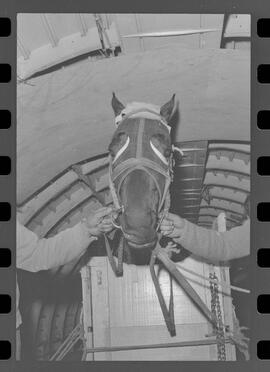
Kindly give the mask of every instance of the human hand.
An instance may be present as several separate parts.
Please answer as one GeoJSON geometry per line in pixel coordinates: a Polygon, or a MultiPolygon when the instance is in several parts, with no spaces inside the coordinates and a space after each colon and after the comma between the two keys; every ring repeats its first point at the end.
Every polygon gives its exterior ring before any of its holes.
{"type": "Polygon", "coordinates": [[[86,219],[86,225],[90,234],[94,236],[99,236],[103,233],[107,233],[110,232],[113,228],[112,221],[111,223],[111,218],[112,208],[110,207],[102,207],[102,208],[90,213],[88,217],[86,219]]]}
{"type": "Polygon", "coordinates": [[[181,237],[181,233],[184,226],[184,220],[177,215],[170,213],[168,213],[164,219],[162,221],[160,225],[160,230],[163,236],[169,237],[173,239],[176,239],[181,237]]]}

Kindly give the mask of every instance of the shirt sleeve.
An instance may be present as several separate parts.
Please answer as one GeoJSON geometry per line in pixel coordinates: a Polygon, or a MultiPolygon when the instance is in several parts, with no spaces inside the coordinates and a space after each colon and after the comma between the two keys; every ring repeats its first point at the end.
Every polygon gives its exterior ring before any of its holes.
{"type": "Polygon", "coordinates": [[[17,220],[17,230],[16,234],[17,244],[17,268],[33,272],[50,269],[68,263],[81,255],[95,238],[90,236],[85,226],[81,223],[79,223],[73,227],[65,230],[50,238],[40,238],[33,232],[25,227],[17,220]]]}
{"type": "Polygon", "coordinates": [[[248,219],[242,225],[225,232],[220,232],[200,227],[185,220],[182,232],[181,237],[175,240],[175,241],[194,254],[212,261],[226,261],[246,256],[250,254],[250,219],[248,219]]]}

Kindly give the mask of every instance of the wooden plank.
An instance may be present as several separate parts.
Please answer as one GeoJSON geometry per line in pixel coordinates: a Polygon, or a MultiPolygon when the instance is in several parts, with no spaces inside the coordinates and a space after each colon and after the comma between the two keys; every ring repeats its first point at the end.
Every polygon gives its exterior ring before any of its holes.
{"type": "MultiPolygon", "coordinates": [[[[86,266],[81,269],[82,290],[83,292],[83,316],[84,334],[85,340],[87,345],[93,347],[93,327],[92,316],[93,318],[92,309],[92,299],[91,276],[91,267],[87,266],[86,266]]],[[[88,353],[86,356],[86,360],[94,360],[94,356],[93,353],[88,353]]]]}
{"type": "MultiPolygon", "coordinates": [[[[205,339],[212,329],[205,318],[178,286],[174,283],[175,320],[177,333],[176,337],[171,338],[166,328],[147,266],[124,265],[124,276],[119,278],[115,277],[108,263],[107,258],[101,257],[95,257],[89,263],[92,273],[92,288],[94,301],[93,305],[94,347],[105,346],[131,345],[172,342],[205,339]]],[[[207,346],[128,351],[107,352],[95,353],[95,360],[217,360],[217,345],[207,346]]],[[[211,296],[208,282],[200,278],[196,274],[209,277],[209,272],[214,269],[220,281],[222,280],[220,267],[216,266],[212,270],[211,265],[198,261],[193,257],[189,257],[180,265],[194,271],[194,274],[184,272],[187,278],[210,309],[211,305],[211,296]]],[[[226,325],[232,325],[231,309],[231,302],[219,293],[223,318],[226,325]]],[[[166,302],[169,298],[169,281],[168,274],[162,269],[159,278],[166,302]]],[[[227,360],[235,360],[235,353],[234,346],[226,344],[227,360]]]]}
{"type": "MultiPolygon", "coordinates": [[[[102,275],[102,279],[99,285],[95,284],[95,278],[92,284],[95,301],[94,308],[94,332],[95,346],[126,345],[144,344],[156,342],[168,342],[172,340],[166,328],[150,275],[148,267],[129,265],[124,265],[124,278],[116,278],[109,265],[106,279],[106,269],[103,260],[96,259],[91,262],[93,277],[102,275]]],[[[179,287],[174,282],[175,317],[177,325],[177,336],[172,341],[203,339],[207,331],[207,322],[204,317],[194,306],[179,287]]],[[[186,360],[191,359],[195,349],[189,347],[184,350],[150,350],[135,352],[96,353],[95,360],[136,360],[162,360],[166,359],[177,360],[186,360]]],[[[167,302],[169,295],[169,281],[168,274],[163,270],[160,275],[161,286],[167,302]]],[[[202,264],[190,258],[187,266],[203,274],[202,264]]],[[[198,360],[210,359],[206,351],[208,347],[202,346],[202,352],[197,353],[198,360]]],[[[201,296],[205,299],[204,288],[198,284],[192,283],[201,296]]],[[[191,273],[188,278],[192,279],[191,273]]]]}
{"type": "MultiPolygon", "coordinates": [[[[92,284],[93,303],[92,307],[93,311],[93,322],[94,342],[94,346],[111,346],[111,332],[110,323],[109,300],[109,283],[107,275],[107,258],[101,257],[96,257],[95,259],[90,261],[91,270],[92,278],[92,284]]],[[[104,353],[94,353],[94,360],[111,360],[112,356],[110,352],[104,353]]]]}

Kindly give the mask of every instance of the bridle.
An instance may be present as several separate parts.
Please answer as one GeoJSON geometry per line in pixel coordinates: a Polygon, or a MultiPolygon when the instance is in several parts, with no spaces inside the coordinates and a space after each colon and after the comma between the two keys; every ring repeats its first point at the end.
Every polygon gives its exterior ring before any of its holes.
{"type": "MultiPolygon", "coordinates": [[[[120,212],[124,212],[124,207],[122,204],[119,196],[121,187],[124,180],[132,171],[139,169],[145,171],[154,181],[159,193],[158,220],[158,224],[155,230],[158,230],[163,219],[169,211],[170,205],[170,200],[169,187],[172,181],[173,176],[172,165],[172,154],[170,157],[166,167],[160,165],[152,160],[142,156],[140,152],[136,152],[136,157],[129,158],[115,165],[113,163],[113,159],[111,155],[109,155],[109,185],[115,209],[120,212]],[[165,183],[163,192],[155,176],[152,171],[156,172],[165,178],[165,183]],[[117,181],[117,187],[114,185],[117,181]]],[[[148,112],[155,116],[158,121],[168,128],[168,125],[161,116],[154,111],[147,108],[142,108],[130,112],[124,116],[119,125],[135,114],[148,112]]],[[[112,223],[116,228],[120,228],[125,236],[125,233],[121,226],[117,224],[115,220],[112,217],[112,223]]],[[[144,125],[145,118],[141,118],[139,124],[141,129],[144,125]]],[[[138,141],[142,139],[139,137],[138,141]]]]}

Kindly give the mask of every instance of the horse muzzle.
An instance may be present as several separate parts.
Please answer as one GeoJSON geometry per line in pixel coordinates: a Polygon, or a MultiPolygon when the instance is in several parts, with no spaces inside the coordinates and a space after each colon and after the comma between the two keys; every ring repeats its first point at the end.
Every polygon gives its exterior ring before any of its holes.
{"type": "Polygon", "coordinates": [[[133,248],[139,249],[148,248],[152,248],[156,245],[157,241],[157,236],[152,240],[148,242],[140,241],[142,240],[138,239],[135,235],[133,235],[123,232],[125,238],[128,244],[133,248]]]}

